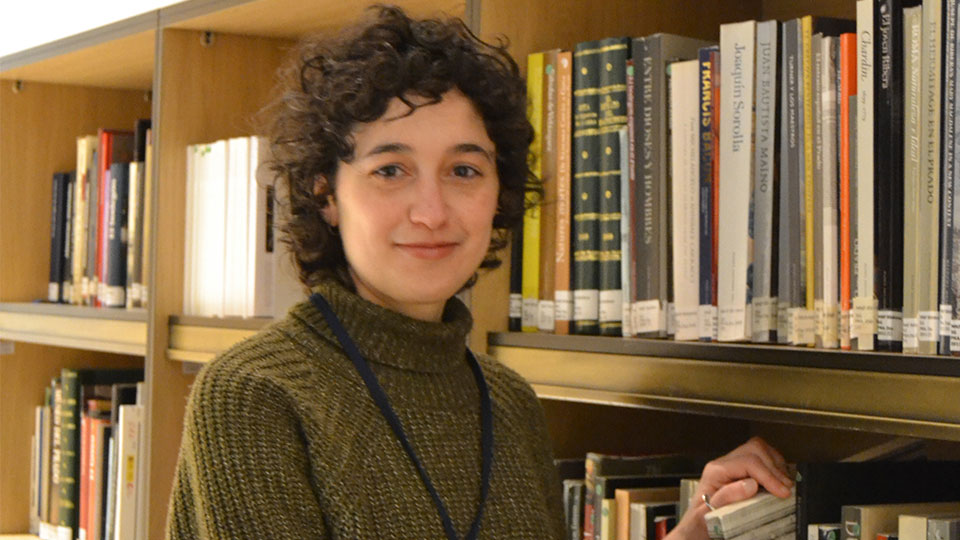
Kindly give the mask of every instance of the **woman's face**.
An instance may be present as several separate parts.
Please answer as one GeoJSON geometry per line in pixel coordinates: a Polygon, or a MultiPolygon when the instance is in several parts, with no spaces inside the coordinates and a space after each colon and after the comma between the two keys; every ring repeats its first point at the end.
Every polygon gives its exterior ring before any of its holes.
{"type": "Polygon", "coordinates": [[[335,192],[324,216],[331,225],[338,226],[349,268],[360,297],[417,319],[440,321],[445,302],[460,290],[481,264],[490,242],[499,189],[494,146],[476,109],[462,93],[452,89],[436,104],[419,107],[408,116],[409,108],[396,98],[391,101],[384,115],[374,122],[360,125],[354,130],[355,158],[351,163],[340,162],[336,178],[335,192]]]}

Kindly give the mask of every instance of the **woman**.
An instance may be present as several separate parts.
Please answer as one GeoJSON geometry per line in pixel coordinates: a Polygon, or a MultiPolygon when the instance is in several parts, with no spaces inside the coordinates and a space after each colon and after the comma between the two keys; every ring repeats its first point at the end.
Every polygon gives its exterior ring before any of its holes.
{"type": "MultiPolygon", "coordinates": [[[[289,190],[291,221],[285,229],[303,281],[313,293],[309,301],[294,307],[286,318],[220,356],[198,376],[191,393],[168,524],[169,538],[487,538],[542,539],[564,537],[560,491],[539,403],[527,383],[492,359],[472,355],[465,346],[471,315],[453,295],[475,280],[477,269],[498,266],[495,252],[504,246],[505,231],[522,219],[524,193],[537,190],[526,164],[532,130],[526,118],[524,81],[504,48],[481,43],[458,21],[412,21],[395,8],[379,8],[373,20],[329,41],[306,44],[291,87],[279,102],[273,148],[277,174],[289,190]]],[[[782,457],[757,439],[705,468],[703,488],[714,504],[738,500],[757,491],[757,482],[782,495],[786,488],[782,457]]],[[[705,539],[702,502],[680,522],[675,534],[705,539]]]]}

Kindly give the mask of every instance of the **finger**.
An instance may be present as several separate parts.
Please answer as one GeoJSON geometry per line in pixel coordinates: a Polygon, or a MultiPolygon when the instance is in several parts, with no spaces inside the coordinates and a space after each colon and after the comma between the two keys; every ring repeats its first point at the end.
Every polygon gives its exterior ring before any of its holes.
{"type": "Polygon", "coordinates": [[[754,437],[727,455],[727,457],[736,457],[740,458],[754,456],[762,461],[764,465],[773,471],[778,475],[782,483],[791,487],[793,483],[787,471],[786,462],[783,456],[775,449],[759,437],[754,437]]]}
{"type": "Polygon", "coordinates": [[[726,465],[729,481],[747,478],[753,478],[763,487],[775,495],[782,497],[790,496],[790,488],[792,484],[786,476],[776,468],[770,466],[756,455],[747,455],[729,461],[726,465]]]}
{"type": "Polygon", "coordinates": [[[759,489],[758,482],[751,478],[730,483],[720,488],[710,499],[710,504],[715,508],[719,508],[723,506],[745,500],[756,495],[759,489]]]}

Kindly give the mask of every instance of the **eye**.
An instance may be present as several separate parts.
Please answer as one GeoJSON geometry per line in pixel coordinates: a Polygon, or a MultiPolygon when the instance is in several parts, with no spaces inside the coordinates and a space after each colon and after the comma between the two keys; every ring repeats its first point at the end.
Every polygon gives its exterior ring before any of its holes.
{"type": "Polygon", "coordinates": [[[380,167],[373,172],[374,175],[384,178],[396,178],[400,176],[403,172],[400,166],[392,164],[380,167]]]}
{"type": "Polygon", "coordinates": [[[481,175],[480,171],[474,167],[467,165],[457,165],[453,167],[453,173],[456,177],[463,178],[467,179],[474,178],[481,175]]]}

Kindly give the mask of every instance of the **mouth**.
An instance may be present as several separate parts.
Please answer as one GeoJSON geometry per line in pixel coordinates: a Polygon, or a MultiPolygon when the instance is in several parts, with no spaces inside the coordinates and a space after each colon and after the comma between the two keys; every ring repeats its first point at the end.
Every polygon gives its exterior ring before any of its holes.
{"type": "Polygon", "coordinates": [[[410,256],[420,259],[431,260],[437,260],[448,256],[454,251],[458,244],[454,242],[431,242],[427,243],[404,243],[396,244],[399,249],[410,256]]]}

